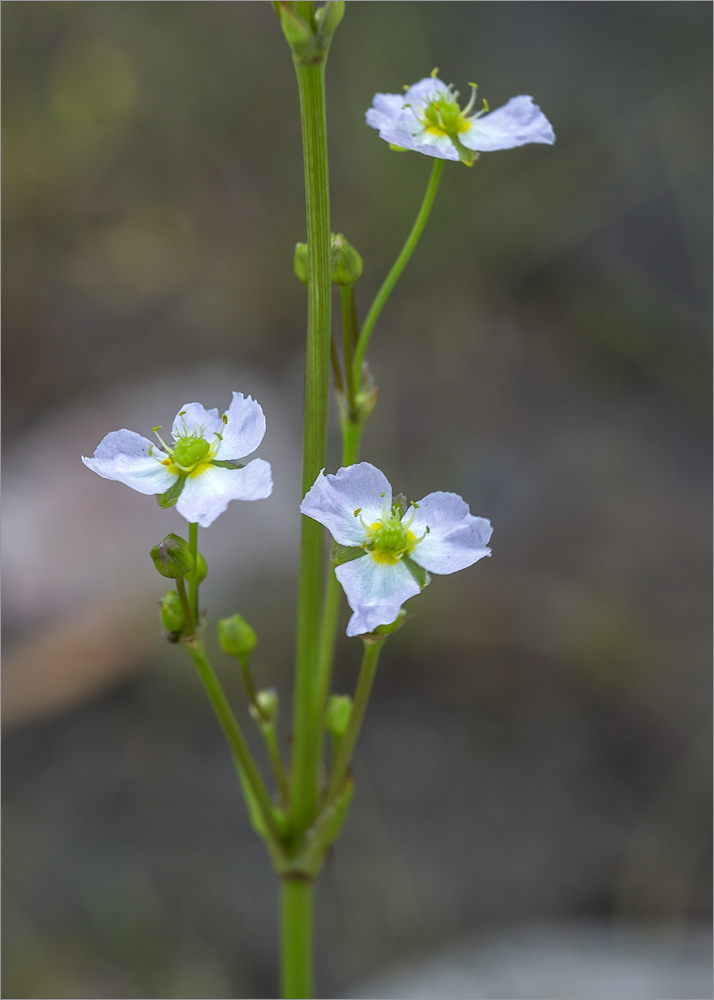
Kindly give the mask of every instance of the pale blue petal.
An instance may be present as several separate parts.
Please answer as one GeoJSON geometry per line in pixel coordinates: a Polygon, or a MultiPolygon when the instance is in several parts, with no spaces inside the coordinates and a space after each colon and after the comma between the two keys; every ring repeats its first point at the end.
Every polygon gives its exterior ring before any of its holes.
{"type": "Polygon", "coordinates": [[[392,498],[391,487],[384,474],[369,463],[360,463],[338,470],[336,475],[326,475],[321,472],[301,503],[300,509],[302,513],[316,520],[325,526],[339,544],[350,546],[361,545],[366,536],[362,521],[369,525],[381,519],[385,509],[389,510],[392,498]]]}
{"type": "Polygon", "coordinates": [[[220,433],[224,429],[216,407],[208,411],[201,403],[191,402],[181,407],[173,423],[171,432],[174,439],[184,435],[196,434],[210,441],[216,433],[220,433]]]}
{"type": "Polygon", "coordinates": [[[250,454],[258,448],[265,434],[266,422],[262,407],[250,396],[244,397],[242,393],[233,392],[232,401],[226,413],[227,421],[220,429],[222,440],[216,457],[222,460],[231,460],[236,461],[250,454]]]}
{"type": "Polygon", "coordinates": [[[227,507],[231,500],[255,500],[267,498],[273,490],[270,464],[262,459],[255,459],[241,469],[227,469],[213,466],[209,466],[197,476],[188,476],[185,485],[176,505],[178,512],[190,522],[196,522],[202,527],[208,527],[227,507]]]}
{"type": "MultiPolygon", "coordinates": [[[[425,535],[410,555],[412,560],[430,572],[438,574],[448,574],[466,568],[492,552],[487,546],[492,533],[492,527],[487,519],[471,515],[467,504],[457,494],[445,492],[434,492],[419,502],[410,530],[417,536],[425,535]]],[[[412,507],[404,519],[409,518],[414,511],[412,507]]]]}
{"type": "Polygon", "coordinates": [[[335,573],[345,592],[348,602],[354,613],[348,623],[347,635],[351,636],[373,631],[378,625],[389,624],[395,620],[403,602],[419,593],[420,589],[414,578],[402,561],[393,564],[377,562],[370,553],[362,557],[337,567],[335,573]]]}
{"type": "Polygon", "coordinates": [[[106,435],[100,443],[92,458],[82,457],[83,463],[94,472],[106,479],[120,482],[145,495],[160,494],[165,492],[175,483],[177,476],[169,471],[160,461],[168,457],[147,439],[132,431],[124,429],[106,435]]]}
{"type": "Polygon", "coordinates": [[[408,88],[402,99],[402,103],[410,104],[414,106],[418,109],[422,109],[438,94],[444,92],[448,92],[448,86],[439,80],[432,77],[427,77],[408,88]]]}
{"type": "Polygon", "coordinates": [[[374,96],[372,108],[367,112],[368,116],[372,112],[388,118],[394,119],[398,118],[401,113],[406,100],[404,94],[392,94],[378,93],[374,96]]]}
{"type": "Polygon", "coordinates": [[[460,134],[459,138],[463,145],[471,150],[484,152],[517,147],[529,143],[542,143],[553,144],[555,140],[554,132],[548,120],[530,96],[521,95],[511,99],[501,108],[474,120],[468,131],[460,134]]]}

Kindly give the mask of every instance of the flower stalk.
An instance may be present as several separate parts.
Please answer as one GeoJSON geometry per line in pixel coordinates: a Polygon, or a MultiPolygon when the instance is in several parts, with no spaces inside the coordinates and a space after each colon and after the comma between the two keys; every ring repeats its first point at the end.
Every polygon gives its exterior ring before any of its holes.
{"type": "Polygon", "coordinates": [[[430,213],[438,188],[445,160],[435,159],[425,194],[415,222],[400,253],[374,299],[363,324],[355,351],[353,367],[353,378],[358,382],[374,326],[393,289],[407,264],[418,242],[430,213]]]}

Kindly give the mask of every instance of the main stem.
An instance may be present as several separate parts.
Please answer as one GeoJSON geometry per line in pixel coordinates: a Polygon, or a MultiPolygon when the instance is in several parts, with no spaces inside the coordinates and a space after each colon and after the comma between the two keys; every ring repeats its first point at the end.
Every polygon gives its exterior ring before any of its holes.
{"type": "MultiPolygon", "coordinates": [[[[331,288],[330,267],[330,220],[324,73],[324,59],[305,65],[296,58],[295,63],[300,97],[307,215],[308,271],[308,307],[302,490],[305,494],[326,464],[330,355],[331,288]]],[[[293,842],[297,844],[314,819],[317,804],[320,739],[320,726],[316,716],[316,692],[321,593],[323,576],[323,529],[319,523],[304,516],[301,523],[301,555],[299,589],[293,744],[293,788],[291,824],[293,842]]]]}
{"type": "Polygon", "coordinates": [[[293,1000],[310,1000],[313,996],[313,980],[311,954],[312,950],[314,883],[311,879],[295,877],[283,877],[281,884],[281,996],[293,1000]]]}

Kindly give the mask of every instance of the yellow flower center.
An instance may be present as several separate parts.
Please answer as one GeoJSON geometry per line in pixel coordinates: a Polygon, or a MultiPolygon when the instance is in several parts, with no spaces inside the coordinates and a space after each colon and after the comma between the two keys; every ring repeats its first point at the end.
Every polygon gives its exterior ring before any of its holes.
{"type": "Polygon", "coordinates": [[[393,507],[389,515],[369,526],[365,525],[367,532],[367,540],[363,545],[376,562],[383,564],[395,564],[405,556],[411,554],[419,540],[410,529],[411,519],[407,525],[401,521],[401,509],[393,507]]]}

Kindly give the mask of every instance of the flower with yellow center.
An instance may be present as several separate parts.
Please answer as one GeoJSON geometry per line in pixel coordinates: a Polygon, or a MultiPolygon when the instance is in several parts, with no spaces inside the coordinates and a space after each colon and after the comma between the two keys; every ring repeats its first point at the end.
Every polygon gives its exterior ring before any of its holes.
{"type": "Polygon", "coordinates": [[[161,448],[135,432],[124,429],[107,434],[91,458],[82,457],[84,464],[104,478],[119,481],[144,494],[157,494],[162,507],[176,506],[179,513],[189,521],[207,527],[226,509],[229,502],[235,499],[249,500],[264,499],[273,491],[270,464],[260,458],[243,465],[240,461],[257,448],[265,434],[265,418],[259,403],[234,391],[229,409],[220,417],[216,408],[208,410],[196,402],[185,404],[174,419],[171,432],[172,443],[167,445],[159,435],[160,427],[154,429],[161,448]]]}
{"type": "Polygon", "coordinates": [[[471,84],[472,91],[470,99],[463,110],[458,103],[459,91],[437,79],[435,70],[432,75],[407,88],[404,94],[375,94],[372,107],[366,112],[367,124],[379,131],[380,136],[396,148],[412,150],[443,159],[459,160],[470,166],[479,153],[511,148],[530,143],[554,143],[555,137],[551,125],[530,96],[522,95],[513,98],[502,107],[490,112],[486,103],[481,111],[473,113],[476,97],[476,86],[471,84]]]}
{"type": "Polygon", "coordinates": [[[335,573],[344,590],[353,613],[347,628],[347,635],[359,635],[396,621],[402,603],[419,592],[429,581],[429,573],[448,574],[467,567],[491,553],[487,546],[492,530],[488,519],[471,515],[467,504],[455,493],[436,492],[411,505],[393,500],[391,486],[382,472],[367,462],[339,469],[336,475],[320,474],[301,504],[301,512],[324,524],[338,544],[345,547],[335,573]]]}

